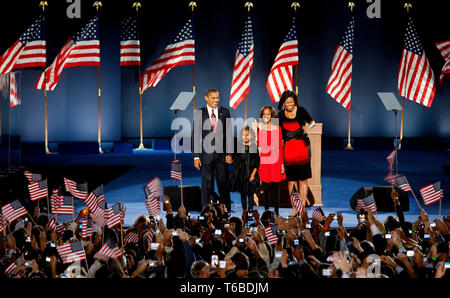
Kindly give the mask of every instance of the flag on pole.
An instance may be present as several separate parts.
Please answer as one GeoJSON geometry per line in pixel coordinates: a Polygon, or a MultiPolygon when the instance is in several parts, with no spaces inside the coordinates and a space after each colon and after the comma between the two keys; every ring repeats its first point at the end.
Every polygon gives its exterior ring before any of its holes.
{"type": "Polygon", "coordinates": [[[141,82],[141,89],[143,93],[146,90],[150,87],[155,87],[159,82],[172,68],[183,65],[191,65],[195,64],[195,44],[191,19],[190,18],[173,41],[165,48],[160,57],[155,60],[145,71],[142,75],[141,82]]]}
{"type": "Polygon", "coordinates": [[[16,260],[9,265],[8,266],[5,270],[5,275],[8,276],[17,268],[18,260],[17,258],[16,260]]]}
{"type": "Polygon", "coordinates": [[[448,40],[440,42],[435,43],[435,44],[441,53],[442,56],[444,57],[445,61],[443,68],[442,68],[440,77],[439,84],[441,84],[443,80],[444,75],[446,74],[450,74],[450,39],[448,39],[448,40]]]}
{"type": "Polygon", "coordinates": [[[116,204],[106,209],[105,217],[106,221],[106,225],[111,229],[118,225],[122,223],[122,212],[121,205],[120,203],[116,203],[116,204]]]}
{"type": "Polygon", "coordinates": [[[405,35],[404,43],[398,75],[398,86],[399,94],[404,97],[427,107],[431,107],[436,90],[435,78],[431,67],[426,56],[414,24],[410,16],[409,18],[405,35]]]}
{"type": "Polygon", "coordinates": [[[92,216],[94,223],[96,223],[100,226],[104,226],[106,222],[106,213],[107,205],[106,201],[101,201],[103,202],[100,202],[95,210],[94,212],[93,210],[93,216],[92,216]]]}
{"type": "Polygon", "coordinates": [[[388,164],[388,170],[390,173],[393,172],[393,165],[396,158],[397,151],[395,150],[393,150],[386,158],[386,160],[388,164]]]}
{"type": "Polygon", "coordinates": [[[91,212],[92,212],[93,214],[97,207],[100,203],[105,201],[104,196],[103,189],[103,185],[100,185],[100,186],[93,190],[86,198],[84,202],[91,212]]]}
{"type": "Polygon", "coordinates": [[[45,67],[46,63],[46,42],[44,36],[44,26],[45,18],[42,13],[27,29],[11,47],[7,49],[5,53],[0,58],[0,74],[5,74],[10,72],[15,69],[33,67],[45,67]]]}
{"type": "Polygon", "coordinates": [[[159,201],[159,197],[157,197],[148,192],[148,189],[145,187],[144,186],[144,190],[146,194],[147,200],[145,201],[145,205],[148,211],[150,216],[154,217],[159,215],[161,211],[161,205],[159,201]]]}
{"type": "Polygon", "coordinates": [[[123,255],[122,251],[115,245],[109,242],[106,242],[94,256],[95,259],[98,259],[106,262],[110,258],[114,259],[121,258],[123,255]]]}
{"type": "Polygon", "coordinates": [[[47,225],[47,230],[54,230],[56,227],[56,222],[55,218],[52,218],[47,225]]]}
{"type": "Polygon", "coordinates": [[[24,171],[24,174],[28,181],[31,182],[41,181],[42,179],[42,175],[37,173],[33,173],[29,171],[24,171]]]}
{"type": "Polygon", "coordinates": [[[86,259],[86,255],[81,241],[75,241],[77,242],[68,243],[61,245],[57,245],[57,250],[62,259],[64,264],[73,263],[73,262],[82,261],[86,259]]]}
{"type": "Polygon", "coordinates": [[[352,15],[348,26],[341,40],[335,50],[334,57],[332,63],[332,71],[327,84],[326,90],[329,95],[345,108],[349,111],[351,106],[351,91],[352,69],[354,35],[355,19],[353,15],[352,15]]]}
{"type": "Polygon", "coordinates": [[[437,202],[443,199],[444,197],[444,193],[441,185],[441,181],[436,182],[436,183],[425,186],[420,189],[420,193],[423,199],[425,205],[427,206],[437,202]]]}
{"type": "Polygon", "coordinates": [[[182,180],[181,167],[181,163],[179,159],[174,159],[176,160],[172,160],[171,167],[170,177],[173,179],[179,180],[180,181],[182,180]]]}
{"type": "Polygon", "coordinates": [[[10,203],[7,204],[2,207],[2,212],[3,216],[7,219],[9,223],[12,223],[23,216],[27,215],[28,213],[26,209],[18,200],[15,200],[10,203]]]}
{"type": "Polygon", "coordinates": [[[364,198],[363,197],[363,202],[366,207],[366,211],[367,209],[369,210],[373,213],[377,212],[377,208],[376,203],[374,199],[373,194],[370,194],[370,195],[364,198]]]}
{"type": "Polygon", "coordinates": [[[277,232],[278,225],[270,225],[266,227],[265,226],[265,231],[267,240],[268,240],[270,245],[276,245],[277,243],[277,239],[278,239],[276,235],[276,230],[277,232]]]}
{"type": "Polygon", "coordinates": [[[2,211],[0,208],[0,233],[2,233],[5,229],[7,225],[7,219],[3,216],[2,211]]]}
{"type": "Polygon", "coordinates": [[[83,240],[88,238],[92,236],[93,234],[93,223],[92,218],[83,218],[82,221],[81,236],[83,240]]]}
{"type": "Polygon", "coordinates": [[[236,109],[237,107],[247,95],[250,89],[250,72],[252,68],[253,64],[254,48],[252,28],[252,23],[251,19],[249,15],[245,25],[243,33],[237,49],[233,71],[232,81],[230,95],[230,102],[229,104],[231,108],[236,109]]]}
{"type": "Polygon", "coordinates": [[[283,42],[280,47],[267,79],[266,86],[267,89],[272,102],[278,102],[283,92],[287,90],[293,90],[293,66],[299,64],[298,49],[298,43],[296,27],[296,18],[294,17],[290,28],[283,42]]]}
{"type": "Polygon", "coordinates": [[[403,190],[407,192],[412,191],[412,190],[405,176],[399,176],[394,179],[394,186],[398,187],[403,190]]]}
{"type": "Polygon", "coordinates": [[[137,243],[139,242],[139,238],[135,227],[133,227],[133,228],[129,230],[124,238],[124,242],[125,244],[132,243],[137,243]]]}
{"type": "Polygon", "coordinates": [[[74,215],[73,197],[71,196],[63,196],[60,204],[57,209],[53,210],[53,214],[64,215],[74,215]]]}
{"type": "Polygon", "coordinates": [[[61,74],[64,68],[83,66],[100,66],[100,42],[98,36],[98,17],[96,14],[88,23],[83,26],[81,30],[67,40],[52,64],[46,68],[45,73],[42,73],[35,86],[36,89],[45,89],[53,91],[55,88],[61,76],[61,74]],[[43,81],[45,77],[46,82],[43,81]]]}
{"type": "Polygon", "coordinates": [[[34,201],[47,197],[48,195],[47,178],[43,180],[29,183],[28,186],[29,191],[31,200],[34,201]]]}
{"type": "Polygon", "coordinates": [[[159,198],[161,195],[162,194],[161,189],[161,181],[158,177],[154,177],[145,184],[147,199],[149,196],[153,196],[159,198]]]}
{"type": "Polygon", "coordinates": [[[121,30],[120,55],[120,65],[123,66],[136,65],[140,65],[141,62],[140,57],[140,48],[139,29],[138,16],[134,15],[122,19],[121,30]]]}
{"type": "Polygon", "coordinates": [[[65,188],[67,192],[71,193],[74,197],[81,200],[85,200],[88,194],[87,186],[87,182],[79,184],[72,180],[64,177],[65,188]]]}
{"type": "Polygon", "coordinates": [[[297,212],[298,210],[298,215],[300,215],[303,213],[304,207],[302,200],[295,186],[294,186],[291,192],[291,205],[296,208],[297,212]]]}
{"type": "Polygon", "coordinates": [[[10,89],[10,106],[11,108],[17,106],[21,104],[21,101],[19,96],[18,91],[16,76],[14,72],[11,72],[9,76],[10,80],[10,85],[9,83],[10,89]]]}
{"type": "Polygon", "coordinates": [[[63,235],[66,230],[66,227],[65,229],[64,224],[60,224],[56,226],[56,233],[60,235],[63,235]]]}
{"type": "Polygon", "coordinates": [[[327,217],[325,215],[322,209],[320,207],[316,209],[315,209],[312,214],[312,218],[316,218],[319,222],[321,222],[325,220],[326,220],[327,217]]]}
{"type": "Polygon", "coordinates": [[[51,200],[51,209],[53,214],[56,214],[53,212],[58,209],[64,199],[64,197],[61,193],[61,189],[59,187],[58,189],[54,189],[53,188],[50,202],[51,200]]]}

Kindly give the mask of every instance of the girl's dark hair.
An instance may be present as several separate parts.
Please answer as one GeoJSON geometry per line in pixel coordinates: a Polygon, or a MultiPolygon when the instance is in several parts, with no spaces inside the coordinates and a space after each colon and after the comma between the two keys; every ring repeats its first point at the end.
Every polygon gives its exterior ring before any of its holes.
{"type": "Polygon", "coordinates": [[[278,105],[278,110],[280,111],[282,110],[284,106],[284,102],[289,98],[292,97],[296,106],[298,106],[298,102],[297,95],[295,92],[288,90],[287,90],[283,92],[279,102],[278,105]]]}
{"type": "Polygon", "coordinates": [[[269,109],[271,113],[271,118],[277,118],[277,114],[274,108],[275,107],[269,106],[271,105],[267,105],[262,107],[259,113],[259,118],[263,118],[263,113],[265,109],[269,109]]]}
{"type": "Polygon", "coordinates": [[[255,144],[256,136],[254,131],[249,126],[245,126],[245,127],[241,129],[240,134],[240,142],[243,143],[243,132],[245,131],[249,131],[250,135],[250,143],[255,144]]]}

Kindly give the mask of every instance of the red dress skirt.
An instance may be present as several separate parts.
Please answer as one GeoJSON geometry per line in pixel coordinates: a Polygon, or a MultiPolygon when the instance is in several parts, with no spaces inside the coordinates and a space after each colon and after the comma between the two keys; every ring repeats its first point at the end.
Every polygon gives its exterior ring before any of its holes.
{"type": "Polygon", "coordinates": [[[281,168],[283,163],[282,140],[282,134],[281,129],[279,126],[277,130],[268,130],[262,129],[258,130],[257,141],[258,139],[258,147],[260,147],[260,163],[258,173],[262,182],[278,182],[282,181],[286,179],[286,175],[281,173],[281,168]]]}
{"type": "MultiPolygon", "coordinates": [[[[293,138],[288,140],[284,142],[284,155],[286,175],[286,180],[291,181],[306,180],[312,177],[311,171],[310,160],[310,154],[309,149],[305,141],[293,138]]],[[[290,122],[287,118],[283,123],[283,128],[287,131],[293,132],[299,130],[301,128],[298,122],[294,120],[290,122]]]]}

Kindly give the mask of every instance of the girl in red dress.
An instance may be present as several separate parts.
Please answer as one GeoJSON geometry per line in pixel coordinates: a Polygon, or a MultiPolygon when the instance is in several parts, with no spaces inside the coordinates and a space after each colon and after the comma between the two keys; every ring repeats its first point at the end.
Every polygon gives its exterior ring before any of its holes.
{"type": "Polygon", "coordinates": [[[258,123],[257,130],[257,142],[260,155],[259,175],[262,183],[263,189],[265,209],[269,210],[270,192],[273,192],[273,200],[275,208],[275,213],[279,215],[280,195],[280,190],[279,185],[281,181],[285,180],[284,165],[282,146],[282,134],[280,126],[277,125],[278,121],[271,121],[278,116],[277,115],[275,109],[271,106],[264,106],[259,113],[259,118],[262,122],[258,123]]]}
{"type": "MultiPolygon", "coordinates": [[[[298,106],[297,96],[295,92],[287,90],[281,96],[278,106],[279,112],[278,116],[283,138],[283,148],[286,176],[288,183],[289,195],[295,185],[298,190],[304,206],[305,207],[308,190],[308,179],[312,177],[310,161],[310,142],[307,134],[307,130],[314,125],[314,121],[307,111],[302,107],[298,106]]],[[[292,214],[294,216],[298,213],[294,206],[292,214]]]]}

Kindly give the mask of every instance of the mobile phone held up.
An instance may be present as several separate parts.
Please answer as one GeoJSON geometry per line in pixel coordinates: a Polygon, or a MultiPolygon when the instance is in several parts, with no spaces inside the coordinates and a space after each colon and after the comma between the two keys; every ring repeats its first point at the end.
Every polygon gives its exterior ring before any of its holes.
{"type": "Polygon", "coordinates": [[[218,255],[212,255],[211,258],[211,264],[212,268],[215,268],[218,264],[219,266],[219,260],[218,255]]]}

